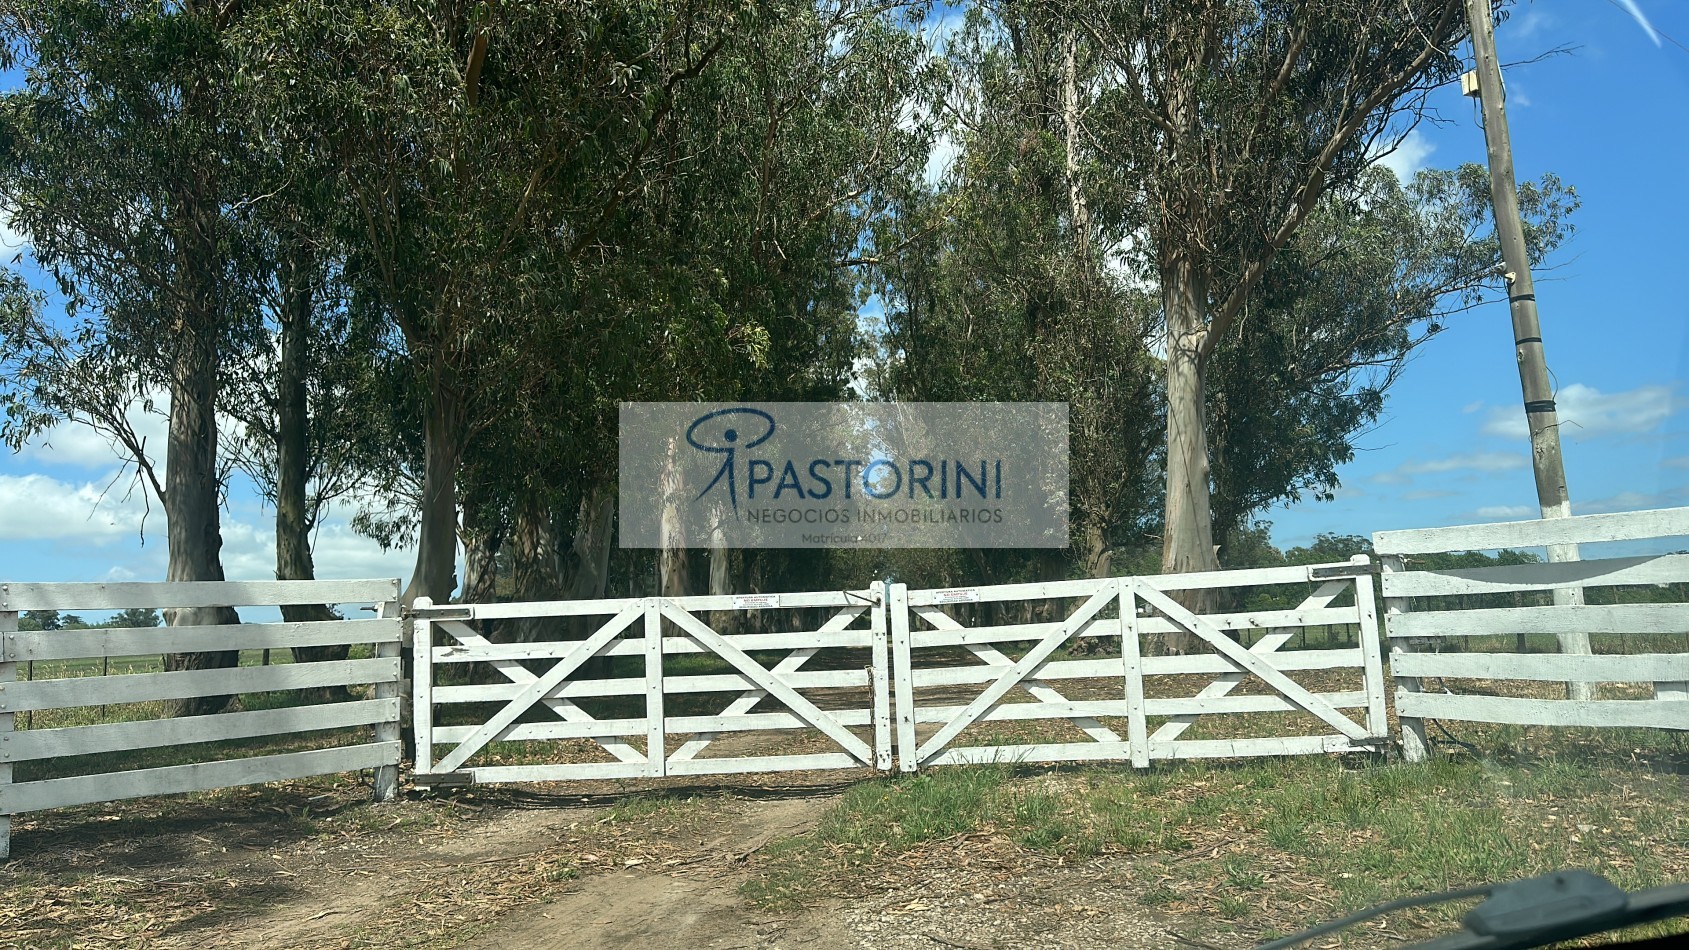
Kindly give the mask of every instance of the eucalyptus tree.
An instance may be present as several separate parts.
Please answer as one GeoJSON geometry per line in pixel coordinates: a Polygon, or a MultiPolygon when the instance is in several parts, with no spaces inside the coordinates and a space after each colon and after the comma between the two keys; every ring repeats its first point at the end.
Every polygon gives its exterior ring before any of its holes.
{"type": "MultiPolygon", "coordinates": [[[[1404,370],[1410,355],[1466,310],[1503,293],[1499,246],[1490,221],[1487,170],[1469,163],[1453,170],[1423,170],[1406,183],[1382,166],[1369,170],[1352,186],[1327,193],[1266,271],[1256,291],[1240,310],[1236,330],[1218,344],[1211,358],[1206,406],[1213,473],[1213,520],[1224,561],[1238,567],[1224,547],[1254,513],[1306,494],[1327,498],[1338,485],[1337,466],[1352,459],[1356,442],[1380,416],[1388,390],[1404,370]]],[[[1551,174],[1520,189],[1532,260],[1543,261],[1571,235],[1577,194],[1551,174]]]]}
{"type": "MultiPolygon", "coordinates": [[[[253,264],[235,209],[241,201],[243,147],[229,127],[221,93],[232,72],[225,38],[243,14],[239,3],[195,0],[169,4],[131,0],[100,4],[62,0],[14,0],[0,7],[0,36],[6,67],[22,66],[24,85],[0,97],[0,205],[14,209],[16,226],[30,235],[34,257],[56,278],[73,312],[71,328],[56,321],[37,321],[30,332],[8,337],[8,359],[31,372],[8,380],[14,410],[8,435],[18,442],[59,418],[105,420],[123,442],[125,409],[161,390],[169,394],[169,428],[162,479],[150,462],[158,448],[127,444],[166,513],[169,554],[168,580],[222,580],[217,414],[226,358],[255,338],[253,264]]],[[[167,655],[166,669],[233,666],[238,653],[167,655]]],[[[230,623],[238,619],[232,609],[172,610],[172,624],[230,623]]],[[[227,696],[179,703],[179,712],[215,711],[227,696]]]]}
{"type": "Polygon", "coordinates": [[[1459,0],[1358,0],[1260,3],[1243,0],[1096,0],[1081,5],[1080,21],[1108,64],[1112,79],[1086,126],[1100,159],[1137,184],[1135,217],[1143,228],[1145,257],[1159,287],[1165,329],[1167,430],[1162,569],[1175,572],[1216,568],[1210,489],[1211,459],[1204,408],[1210,365],[1277,256],[1287,247],[1328,192],[1354,181],[1380,146],[1409,127],[1429,90],[1459,72],[1454,48],[1465,32],[1459,0]]]}
{"type": "MultiPolygon", "coordinates": [[[[1155,363],[1145,343],[1154,312],[1138,281],[1119,266],[1119,249],[1129,238],[1121,184],[1092,159],[1079,125],[1092,107],[1099,63],[1089,38],[1076,34],[1074,22],[1039,4],[1008,2],[975,6],[946,46],[943,72],[929,88],[928,106],[957,150],[954,163],[887,223],[887,243],[907,242],[905,250],[879,263],[877,287],[885,304],[884,368],[876,377],[877,392],[888,398],[939,400],[1056,400],[1070,403],[1071,490],[1077,564],[1058,567],[1106,575],[1111,550],[1133,543],[1149,521],[1158,490],[1153,477],[1159,412],[1155,391],[1155,363]]],[[[1047,556],[1003,553],[974,555],[973,572],[1050,568],[1047,556]]]]}

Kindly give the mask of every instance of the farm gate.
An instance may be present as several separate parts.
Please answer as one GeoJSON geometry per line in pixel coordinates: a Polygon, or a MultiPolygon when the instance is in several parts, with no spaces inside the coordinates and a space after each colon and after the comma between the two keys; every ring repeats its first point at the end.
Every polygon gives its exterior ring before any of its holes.
{"type": "Polygon", "coordinates": [[[413,690],[418,784],[574,780],[829,769],[890,770],[895,753],[906,772],[928,765],[988,761],[1124,760],[1142,766],[1157,759],[1381,750],[1386,734],[1381,659],[1369,562],[1353,562],[1263,570],[914,591],[901,584],[879,583],[853,591],[439,606],[420,600],[412,611],[417,649],[413,690]],[[1181,655],[1144,655],[1174,633],[1191,641],[1181,655]]]}

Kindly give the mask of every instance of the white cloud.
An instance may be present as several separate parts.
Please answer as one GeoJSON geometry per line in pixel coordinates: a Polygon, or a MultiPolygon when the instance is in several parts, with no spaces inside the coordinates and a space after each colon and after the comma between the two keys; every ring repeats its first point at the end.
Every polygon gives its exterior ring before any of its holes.
{"type": "Polygon", "coordinates": [[[1427,489],[1406,492],[1400,496],[1403,501],[1415,501],[1432,500],[1451,497],[1458,493],[1446,490],[1427,489]]]}
{"type": "Polygon", "coordinates": [[[26,250],[30,243],[28,236],[16,228],[12,219],[13,210],[0,206],[0,257],[9,262],[20,251],[26,250]]]}
{"type": "Polygon", "coordinates": [[[1421,170],[1426,166],[1427,160],[1436,147],[1417,129],[1412,129],[1395,148],[1386,154],[1375,154],[1374,158],[1376,162],[1392,170],[1400,182],[1407,183],[1421,170]]]}
{"type": "Polygon", "coordinates": [[[1485,404],[1482,400],[1478,400],[1469,403],[1461,408],[1462,414],[1471,414],[1483,408],[1485,404]]]}
{"type": "MultiPolygon", "coordinates": [[[[374,541],[355,534],[345,521],[332,520],[320,525],[313,542],[313,562],[319,579],[408,578],[415,556],[413,550],[399,549],[384,552],[374,541]]],[[[230,580],[266,580],[275,578],[275,534],[273,524],[225,520],[222,527],[224,545],[222,555],[225,574],[230,580]]]]}
{"type": "MultiPolygon", "coordinates": [[[[87,425],[66,422],[57,425],[39,435],[24,446],[20,454],[24,458],[51,464],[73,465],[88,468],[102,468],[127,460],[127,453],[105,435],[87,425]]],[[[168,429],[168,394],[158,394],[153,412],[146,411],[143,401],[138,400],[127,409],[126,417],[137,435],[143,439],[148,454],[162,473],[168,429]]]]}
{"type": "Polygon", "coordinates": [[[1635,511],[1678,506],[1689,500],[1689,485],[1655,493],[1625,492],[1606,498],[1580,504],[1577,499],[1573,499],[1573,514],[1592,514],[1635,511]]]}
{"type": "Polygon", "coordinates": [[[1677,458],[1667,459],[1662,463],[1667,467],[1689,469],[1689,456],[1677,458]]]}
{"type": "Polygon", "coordinates": [[[1498,506],[1487,506],[1478,508],[1475,513],[1480,518],[1503,520],[1515,520],[1535,517],[1541,513],[1538,509],[1523,505],[1500,505],[1498,506]]]}
{"type": "Polygon", "coordinates": [[[0,475],[0,511],[6,514],[0,522],[0,540],[28,541],[37,540],[70,540],[103,544],[136,536],[141,528],[145,509],[139,487],[131,494],[121,481],[106,492],[107,481],[77,484],[61,481],[36,472],[22,476],[0,475]]]}
{"type": "MultiPolygon", "coordinates": [[[[1651,432],[1683,406],[1672,385],[1645,385],[1632,390],[1608,394],[1583,384],[1571,384],[1560,391],[1556,398],[1562,436],[1587,438],[1610,434],[1651,432]]],[[[1485,434],[1520,439],[1528,437],[1528,427],[1524,412],[1518,407],[1493,407],[1482,428],[1485,434]]]]}
{"type": "Polygon", "coordinates": [[[1389,484],[1402,484],[1410,481],[1409,476],[1428,474],[1442,474],[1466,471],[1491,473],[1511,470],[1525,467],[1529,459],[1521,453],[1497,452],[1475,452],[1458,454],[1442,458],[1407,462],[1390,471],[1372,476],[1374,481],[1389,484]]]}

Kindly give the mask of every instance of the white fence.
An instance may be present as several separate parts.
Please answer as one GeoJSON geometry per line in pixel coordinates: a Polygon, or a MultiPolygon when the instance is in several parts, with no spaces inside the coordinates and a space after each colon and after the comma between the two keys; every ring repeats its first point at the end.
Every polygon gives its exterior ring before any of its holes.
{"type": "Polygon", "coordinates": [[[1405,755],[1412,761],[1426,757],[1426,718],[1551,726],[1621,726],[1689,729],[1689,651],[1689,602],[1482,606],[1462,608],[1458,600],[1570,590],[1592,593],[1602,588],[1629,588],[1631,593],[1689,582],[1689,554],[1665,554],[1446,570],[1415,569],[1414,555],[1689,537],[1689,508],[1377,533],[1374,546],[1384,561],[1382,583],[1405,755]],[[1596,637],[1595,654],[1502,652],[1478,647],[1532,641],[1585,643],[1596,637]],[[1545,695],[1544,683],[1606,684],[1625,697],[1577,700],[1545,695]],[[1645,646],[1644,652],[1624,652],[1622,636],[1637,637],[1645,646]],[[1449,679],[1466,684],[1458,694],[1447,686],[1449,679]],[[1662,640],[1669,649],[1647,649],[1662,640]]]}
{"type": "Polygon", "coordinates": [[[413,609],[417,641],[413,700],[417,741],[415,769],[417,784],[505,781],[546,781],[891,767],[889,689],[882,584],[866,590],[824,592],[439,606],[420,599],[413,609]],[[479,625],[516,624],[519,642],[494,642],[479,625]],[[489,670],[498,682],[473,682],[475,670],[489,670]]]}
{"type": "Polygon", "coordinates": [[[891,618],[897,703],[897,739],[902,770],[949,763],[1124,760],[1142,768],[1153,760],[1381,750],[1387,735],[1381,661],[1369,560],[1363,556],[1347,564],[914,591],[897,584],[891,589],[891,618]],[[1297,595],[1289,608],[1244,610],[1234,601],[1264,589],[1297,595]],[[1184,655],[1146,656],[1143,646],[1170,634],[1186,634],[1198,647],[1184,655]],[[1335,626],[1352,630],[1338,648],[1307,649],[1307,630],[1335,626]],[[1029,737],[1010,728],[1031,719],[1057,728],[1029,737]],[[1211,612],[1193,613],[1174,594],[1213,605],[1211,612]],[[1004,613],[1039,619],[1000,622],[1004,613]],[[1359,722],[1344,712],[1362,710],[1359,722]],[[1301,635],[1301,648],[1285,649],[1301,635]]]}
{"type": "Polygon", "coordinates": [[[374,768],[376,797],[384,801],[395,793],[400,752],[400,624],[395,607],[396,580],[332,581],[78,584],[0,583],[0,859],[8,856],[11,815],[48,808],[283,780],[374,768]],[[370,618],[301,623],[250,623],[193,626],[20,631],[21,611],[216,608],[297,604],[366,604],[376,607],[370,618]],[[123,672],[135,666],[153,667],[152,660],[118,663],[116,674],[98,675],[114,659],[173,653],[277,650],[353,644],[369,656],[319,662],[157,672],[123,672]],[[164,701],[362,685],[368,694],[343,701],[278,706],[176,718],[158,718],[164,701]],[[314,748],[233,758],[225,745],[186,750],[178,747],[310,732],[319,734],[314,748]],[[112,769],[110,759],[133,750],[162,750],[179,764],[112,769]],[[367,741],[348,740],[346,730],[368,727],[367,741]]]}

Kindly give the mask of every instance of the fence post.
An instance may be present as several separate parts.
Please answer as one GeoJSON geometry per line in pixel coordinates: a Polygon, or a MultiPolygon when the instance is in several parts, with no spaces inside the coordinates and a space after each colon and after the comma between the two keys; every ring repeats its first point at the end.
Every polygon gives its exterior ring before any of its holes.
{"type": "Polygon", "coordinates": [[[893,763],[892,725],[891,721],[888,628],[890,605],[889,590],[891,585],[889,579],[874,582],[871,589],[874,603],[871,609],[871,682],[874,731],[875,768],[882,772],[891,770],[893,763]]]}
{"type": "MultiPolygon", "coordinates": [[[[1398,714],[1402,736],[1401,740],[1404,758],[1411,763],[1427,760],[1430,752],[1423,719],[1416,717],[1403,717],[1398,714]]],[[[1385,597],[1386,632],[1389,628],[1389,618],[1409,611],[1409,598],[1385,597]]],[[[1401,573],[1406,570],[1404,558],[1400,555],[1385,555],[1380,559],[1383,575],[1401,573]]],[[[1400,693],[1421,693],[1422,685],[1419,678],[1394,676],[1398,694],[1398,709],[1400,693]]],[[[1414,652],[1412,641],[1407,638],[1391,638],[1391,654],[1414,652]]]]}
{"type": "Polygon", "coordinates": [[[904,583],[892,584],[889,601],[897,716],[897,744],[900,770],[904,772],[915,772],[918,766],[915,721],[915,700],[913,682],[907,587],[904,583]]]}
{"type": "Polygon", "coordinates": [[[411,696],[411,718],[414,750],[413,761],[413,774],[431,774],[433,770],[432,749],[432,621],[426,617],[417,615],[414,611],[434,606],[430,597],[422,596],[415,599],[412,611],[408,612],[409,642],[412,659],[411,696]]]}
{"type": "Polygon", "coordinates": [[[9,589],[0,584],[0,862],[9,859],[11,817],[7,808],[13,768],[7,744],[14,725],[14,713],[9,711],[9,705],[4,702],[7,685],[15,681],[16,673],[15,651],[19,612],[8,609],[9,589]]]}
{"type": "MultiPolygon", "coordinates": [[[[1359,636],[1363,659],[1364,688],[1367,696],[1367,724],[1369,734],[1375,737],[1387,737],[1388,731],[1379,627],[1374,592],[1374,582],[1370,572],[1354,577],[1356,604],[1360,620],[1359,636]]],[[[1351,557],[1351,563],[1371,565],[1371,558],[1363,553],[1351,557]]]]}
{"type": "MultiPolygon", "coordinates": [[[[396,799],[399,780],[399,767],[397,762],[376,768],[372,794],[373,800],[378,803],[390,802],[396,799]]],[[[374,728],[374,737],[377,742],[387,743],[400,741],[400,711],[392,720],[377,723],[374,728]]],[[[375,683],[373,694],[376,699],[399,699],[402,675],[402,668],[391,680],[375,683]]],[[[402,636],[397,640],[376,643],[374,654],[377,658],[396,658],[401,656],[402,636]]],[[[377,605],[377,617],[383,619],[399,619],[399,605],[392,600],[377,605]]]]}
{"type": "Polygon", "coordinates": [[[664,776],[666,769],[664,693],[664,649],[662,629],[661,598],[645,598],[644,609],[646,720],[646,775],[654,777],[664,776]]]}
{"type": "Polygon", "coordinates": [[[1123,663],[1124,695],[1128,716],[1128,745],[1131,764],[1137,768],[1147,768],[1150,762],[1150,755],[1137,609],[1137,598],[1131,585],[1117,578],[1112,581],[1117,587],[1121,630],[1121,650],[1123,663]]]}

